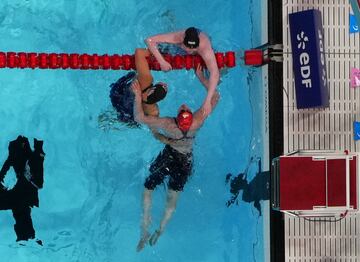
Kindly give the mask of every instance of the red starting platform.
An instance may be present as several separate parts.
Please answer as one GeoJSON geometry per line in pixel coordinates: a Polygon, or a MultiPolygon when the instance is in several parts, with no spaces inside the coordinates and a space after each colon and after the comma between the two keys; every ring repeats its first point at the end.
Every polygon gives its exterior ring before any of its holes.
{"type": "Polygon", "coordinates": [[[272,182],[272,208],[276,210],[298,216],[311,217],[343,217],[349,212],[358,211],[359,195],[359,157],[358,153],[354,153],[330,151],[298,151],[273,159],[271,176],[272,182]]]}

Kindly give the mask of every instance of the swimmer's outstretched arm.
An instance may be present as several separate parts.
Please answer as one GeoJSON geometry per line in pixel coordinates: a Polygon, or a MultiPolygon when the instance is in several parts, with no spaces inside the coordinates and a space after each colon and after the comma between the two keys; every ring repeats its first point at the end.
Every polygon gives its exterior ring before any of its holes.
{"type": "Polygon", "coordinates": [[[184,36],[184,31],[178,31],[180,32],[176,32],[164,34],[160,34],[149,37],[145,40],[145,42],[151,52],[159,63],[162,71],[168,71],[172,69],[171,65],[167,62],[161,54],[158,49],[158,44],[160,43],[164,43],[179,44],[181,43],[184,36]]]}
{"type": "Polygon", "coordinates": [[[137,78],[140,84],[142,90],[143,90],[149,86],[153,81],[153,79],[148,63],[146,59],[147,56],[150,56],[150,52],[146,49],[141,48],[137,48],[135,51],[135,63],[137,74],[137,78]]]}
{"type": "Polygon", "coordinates": [[[216,91],[216,88],[218,84],[220,77],[220,75],[215,56],[214,52],[211,46],[210,41],[207,41],[205,46],[200,50],[199,49],[199,54],[202,58],[203,59],[210,74],[210,76],[207,87],[208,92],[204,102],[203,105],[204,109],[204,113],[205,115],[209,115],[211,113],[212,109],[211,102],[212,98],[216,91]]]}
{"type": "MultiPolygon", "coordinates": [[[[194,114],[192,128],[197,129],[201,127],[208,115],[208,114],[205,113],[204,103],[194,114]]],[[[207,90],[209,89],[210,82],[209,81],[204,75],[203,68],[199,65],[196,70],[196,74],[200,81],[207,90]]],[[[217,90],[215,90],[213,95],[212,95],[210,103],[211,111],[215,108],[217,104],[220,97],[220,96],[217,90]]]]}
{"type": "MultiPolygon", "coordinates": [[[[200,81],[207,91],[209,90],[210,83],[209,79],[205,77],[204,72],[204,71],[201,65],[199,64],[195,71],[196,75],[200,81]]],[[[211,103],[211,109],[212,111],[215,107],[220,97],[219,92],[215,89],[213,96],[212,94],[211,103]]]]}
{"type": "MultiPolygon", "coordinates": [[[[141,48],[137,48],[135,51],[135,62],[137,73],[137,78],[139,82],[142,91],[146,88],[152,83],[153,79],[148,63],[146,59],[150,54],[149,50],[141,48]]],[[[146,115],[159,116],[159,109],[157,105],[155,104],[150,105],[144,104],[143,103],[143,108],[146,115]]],[[[171,142],[167,137],[160,133],[156,129],[150,128],[155,138],[159,140],[161,142],[165,144],[170,144],[171,142]]]]}

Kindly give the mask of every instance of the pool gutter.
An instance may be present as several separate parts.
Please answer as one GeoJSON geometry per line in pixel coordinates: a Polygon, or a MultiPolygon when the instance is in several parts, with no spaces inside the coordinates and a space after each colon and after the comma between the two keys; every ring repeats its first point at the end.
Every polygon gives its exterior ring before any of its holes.
{"type": "MultiPolygon", "coordinates": [[[[270,63],[268,66],[268,82],[269,124],[269,161],[283,153],[283,71],[283,67],[282,63],[270,63]]],[[[283,215],[279,212],[272,210],[270,205],[270,262],[285,262],[284,225],[283,215]]],[[[269,43],[283,43],[282,34],[282,1],[274,0],[268,0],[268,39],[269,43]]]]}

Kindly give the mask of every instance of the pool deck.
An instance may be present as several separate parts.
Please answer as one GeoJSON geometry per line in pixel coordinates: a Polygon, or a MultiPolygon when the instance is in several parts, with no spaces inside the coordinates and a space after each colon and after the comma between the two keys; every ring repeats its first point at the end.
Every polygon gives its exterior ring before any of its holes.
{"type": "MultiPolygon", "coordinates": [[[[284,46],[284,60],[282,66],[282,79],[269,75],[270,128],[275,129],[270,135],[270,145],[274,143],[270,149],[270,157],[300,149],[333,150],[356,152],[360,152],[360,144],[353,139],[353,121],[360,121],[360,88],[350,88],[350,74],[351,68],[360,68],[360,33],[349,34],[349,15],[352,11],[348,0],[282,0],[282,42],[284,46]],[[292,59],[288,18],[288,13],[315,8],[321,11],[325,37],[325,52],[330,100],[329,108],[297,110],[292,67],[292,59]],[[273,97],[279,93],[273,85],[282,81],[282,102],[273,97]],[[279,131],[278,120],[282,121],[283,125],[279,135],[273,132],[279,131]],[[276,116],[278,112],[282,112],[282,117],[276,116]],[[280,139],[282,139],[282,145],[278,145],[280,139]]],[[[332,223],[320,222],[311,222],[295,217],[284,215],[283,220],[281,215],[272,212],[270,220],[271,226],[271,261],[281,262],[316,261],[360,261],[360,213],[347,215],[342,221],[332,223]],[[283,255],[276,255],[276,252],[281,251],[283,245],[283,255]],[[279,239],[279,243],[274,243],[275,238],[279,239]],[[278,237],[281,233],[283,237],[278,237]]],[[[280,70],[278,67],[272,70],[280,70]]]]}

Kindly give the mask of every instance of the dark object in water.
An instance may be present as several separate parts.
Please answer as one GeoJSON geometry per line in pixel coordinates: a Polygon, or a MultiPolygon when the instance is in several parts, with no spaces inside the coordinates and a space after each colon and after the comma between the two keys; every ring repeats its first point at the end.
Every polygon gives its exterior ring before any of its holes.
{"type": "MultiPolygon", "coordinates": [[[[43,165],[45,153],[42,148],[44,142],[34,138],[34,152],[31,148],[28,139],[23,136],[18,136],[16,140],[10,142],[8,147],[9,153],[8,157],[0,170],[0,180],[1,184],[0,196],[0,210],[7,210],[11,209],[15,220],[14,230],[17,236],[17,241],[33,239],[35,238],[35,231],[33,227],[31,216],[31,207],[39,206],[38,189],[42,188],[44,179],[43,174],[43,165]],[[11,166],[15,171],[17,180],[15,186],[10,190],[3,186],[2,182],[11,166]]],[[[41,240],[37,240],[37,244],[42,243],[41,240]]]]}
{"type": "Polygon", "coordinates": [[[259,215],[261,216],[261,209],[260,200],[269,200],[270,197],[269,188],[270,171],[265,171],[261,172],[261,160],[262,159],[258,158],[258,172],[254,178],[248,183],[247,179],[247,175],[250,164],[255,160],[251,159],[249,164],[244,173],[241,173],[235,177],[232,177],[232,174],[227,174],[226,177],[225,182],[228,183],[230,182],[230,192],[232,195],[230,199],[226,203],[227,208],[233,204],[238,204],[238,197],[242,189],[243,192],[242,195],[242,201],[249,203],[253,202],[255,208],[259,211],[259,215]]]}

